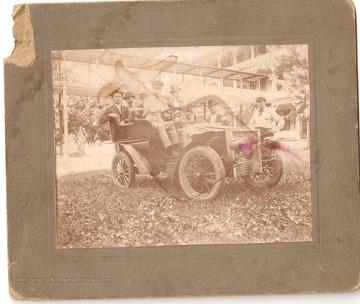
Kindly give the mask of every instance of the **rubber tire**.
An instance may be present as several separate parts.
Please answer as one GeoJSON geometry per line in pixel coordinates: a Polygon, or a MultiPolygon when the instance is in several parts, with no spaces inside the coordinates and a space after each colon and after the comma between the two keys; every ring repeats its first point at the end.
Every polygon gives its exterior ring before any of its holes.
{"type": "Polygon", "coordinates": [[[126,188],[133,186],[135,183],[135,174],[134,163],[130,156],[129,155],[123,152],[118,152],[113,158],[111,168],[113,181],[116,186],[118,186],[126,188]],[[128,168],[128,182],[123,184],[116,177],[116,167],[119,162],[119,161],[123,161],[128,168]]]}
{"type": "Polygon", "coordinates": [[[208,200],[215,199],[219,194],[223,184],[223,180],[225,176],[225,168],[222,160],[215,150],[210,147],[206,146],[196,146],[185,152],[183,156],[180,161],[178,170],[179,182],[182,190],[188,197],[203,200],[208,200]],[[199,154],[209,159],[213,166],[215,175],[215,180],[218,180],[209,192],[204,193],[200,193],[193,188],[190,184],[185,174],[185,168],[190,158],[197,154],[199,154]]]}
{"type": "Polygon", "coordinates": [[[251,175],[243,176],[244,181],[249,185],[254,188],[260,189],[269,188],[276,186],[280,181],[282,177],[283,173],[283,164],[281,159],[277,153],[275,154],[276,160],[274,160],[274,161],[276,165],[276,171],[272,178],[269,179],[266,183],[262,183],[254,180],[251,175]]]}

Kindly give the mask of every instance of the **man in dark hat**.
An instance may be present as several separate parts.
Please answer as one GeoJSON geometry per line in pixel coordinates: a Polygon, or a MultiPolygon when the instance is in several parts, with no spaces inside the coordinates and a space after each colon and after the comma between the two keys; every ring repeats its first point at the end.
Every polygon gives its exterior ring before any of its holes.
{"type": "Polygon", "coordinates": [[[142,107],[142,103],[140,99],[136,98],[136,94],[135,93],[131,91],[127,91],[124,95],[124,100],[127,102],[131,118],[141,118],[142,116],[143,110],[141,109],[142,107]]]}
{"type": "Polygon", "coordinates": [[[210,113],[205,121],[211,124],[214,124],[221,123],[221,120],[222,116],[219,112],[218,114],[217,103],[214,99],[208,101],[208,107],[210,111],[210,113]]]}
{"type": "Polygon", "coordinates": [[[113,101],[113,105],[112,105],[106,109],[102,115],[99,120],[99,124],[104,124],[109,121],[110,134],[113,139],[118,129],[117,126],[120,125],[124,125],[129,117],[129,113],[128,108],[123,103],[123,92],[116,90],[110,95],[113,101]]]}
{"type": "Polygon", "coordinates": [[[262,97],[256,98],[257,108],[254,112],[249,124],[249,128],[257,128],[261,129],[263,134],[267,132],[278,132],[284,127],[285,123],[284,119],[278,114],[271,107],[267,107],[267,103],[266,98],[262,97]]]}
{"type": "Polygon", "coordinates": [[[175,84],[170,86],[170,90],[169,92],[171,95],[171,100],[169,100],[168,105],[170,107],[180,107],[183,103],[181,100],[179,93],[180,93],[181,89],[177,84],[175,84]]]}
{"type": "Polygon", "coordinates": [[[138,104],[137,104],[136,100],[135,96],[136,97],[135,93],[134,93],[130,91],[126,91],[124,95],[124,99],[127,103],[130,109],[131,108],[137,108],[138,104]]]}
{"type": "Polygon", "coordinates": [[[162,81],[158,80],[155,80],[151,83],[152,87],[152,94],[145,97],[143,102],[144,112],[144,117],[153,123],[153,125],[157,127],[163,145],[168,152],[174,152],[179,146],[180,140],[173,121],[163,121],[160,114],[168,108],[167,100],[162,99],[160,95],[162,89],[164,85],[162,81]]]}

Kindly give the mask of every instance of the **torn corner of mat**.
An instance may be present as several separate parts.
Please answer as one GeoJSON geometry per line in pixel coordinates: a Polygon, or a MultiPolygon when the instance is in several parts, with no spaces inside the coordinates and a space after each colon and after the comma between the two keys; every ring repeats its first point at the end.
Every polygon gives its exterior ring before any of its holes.
{"type": "Polygon", "coordinates": [[[12,288],[11,284],[9,284],[9,293],[10,297],[14,300],[23,300],[38,301],[45,300],[49,300],[51,299],[43,298],[38,298],[30,297],[23,295],[17,291],[12,288]]]}
{"type": "Polygon", "coordinates": [[[9,57],[5,59],[5,63],[10,63],[14,64],[18,66],[25,67],[29,66],[33,63],[35,58],[34,39],[33,30],[31,22],[30,13],[30,9],[29,5],[22,4],[14,6],[13,11],[13,17],[14,23],[13,30],[13,34],[15,42],[15,46],[14,49],[9,57]]]}
{"type": "Polygon", "coordinates": [[[46,298],[40,298],[30,297],[21,293],[22,289],[16,290],[14,286],[12,286],[17,284],[12,284],[15,282],[10,280],[10,274],[11,268],[19,261],[17,260],[16,260],[12,262],[10,261],[8,261],[9,280],[8,282],[9,294],[12,299],[17,300],[50,300],[46,298]]]}
{"type": "Polygon", "coordinates": [[[17,300],[25,300],[26,298],[24,297],[15,290],[12,287],[10,283],[9,285],[9,294],[12,299],[17,300]]]}

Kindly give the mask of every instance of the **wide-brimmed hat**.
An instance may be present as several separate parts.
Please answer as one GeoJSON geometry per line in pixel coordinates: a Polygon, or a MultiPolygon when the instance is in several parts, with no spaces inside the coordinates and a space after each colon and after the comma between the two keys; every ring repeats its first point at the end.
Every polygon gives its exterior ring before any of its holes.
{"type": "Polygon", "coordinates": [[[135,97],[136,96],[135,93],[132,92],[132,91],[129,91],[125,92],[124,96],[125,100],[126,98],[135,97]]]}
{"type": "Polygon", "coordinates": [[[259,102],[260,102],[264,101],[266,104],[266,98],[264,97],[257,97],[256,99],[256,103],[259,102]]]}
{"type": "Polygon", "coordinates": [[[155,80],[151,82],[152,87],[158,88],[162,88],[164,85],[164,83],[160,80],[155,80]]]}
{"type": "Polygon", "coordinates": [[[172,93],[178,91],[179,91],[182,89],[176,84],[170,86],[170,91],[168,92],[172,93]]]}
{"type": "Polygon", "coordinates": [[[209,108],[218,104],[217,103],[215,100],[209,100],[208,102],[208,106],[209,108]]]}
{"type": "Polygon", "coordinates": [[[98,93],[98,97],[101,98],[106,98],[111,97],[114,93],[119,92],[123,94],[129,89],[124,86],[125,85],[120,84],[117,82],[107,82],[109,83],[105,83],[100,89],[98,93]]]}
{"type": "Polygon", "coordinates": [[[112,97],[114,94],[119,93],[123,96],[124,96],[124,91],[120,88],[118,88],[114,90],[113,91],[109,96],[110,97],[112,97]]]}

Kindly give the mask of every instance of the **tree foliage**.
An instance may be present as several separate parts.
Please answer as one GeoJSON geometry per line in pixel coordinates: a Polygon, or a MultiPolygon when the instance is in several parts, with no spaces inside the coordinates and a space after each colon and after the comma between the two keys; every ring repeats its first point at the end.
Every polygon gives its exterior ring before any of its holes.
{"type": "Polygon", "coordinates": [[[285,48],[279,48],[274,57],[273,60],[271,69],[273,72],[278,84],[279,84],[289,93],[289,97],[293,97],[303,101],[310,102],[309,79],[308,47],[305,45],[295,45],[293,46],[289,46],[285,48]]]}
{"type": "MultiPolygon", "coordinates": [[[[102,111],[98,106],[96,98],[81,96],[67,96],[68,120],[68,130],[69,134],[77,135],[80,126],[84,128],[87,138],[94,139],[98,139],[104,141],[109,139],[109,134],[106,125],[99,125],[98,121],[101,115],[102,111]]],[[[64,133],[63,127],[60,122],[59,99],[55,97],[55,121],[57,126],[56,131],[57,137],[61,129],[64,133]]],[[[63,105],[62,103],[61,111],[63,111],[63,105]]]]}

